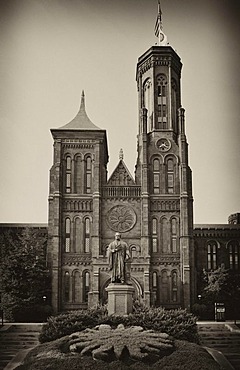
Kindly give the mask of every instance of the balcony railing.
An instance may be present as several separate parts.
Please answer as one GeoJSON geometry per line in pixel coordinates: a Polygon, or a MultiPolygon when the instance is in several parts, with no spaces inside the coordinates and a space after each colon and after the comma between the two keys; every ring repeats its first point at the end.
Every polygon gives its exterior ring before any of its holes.
{"type": "Polygon", "coordinates": [[[131,198],[140,197],[141,195],[141,187],[139,186],[105,186],[107,187],[103,187],[103,197],[112,198],[120,198],[124,197],[131,198]]]}

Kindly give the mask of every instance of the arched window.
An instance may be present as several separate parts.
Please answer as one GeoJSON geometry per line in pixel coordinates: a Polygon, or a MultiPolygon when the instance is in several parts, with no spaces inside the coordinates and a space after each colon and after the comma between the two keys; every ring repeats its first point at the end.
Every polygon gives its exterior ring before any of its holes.
{"type": "Polygon", "coordinates": [[[152,84],[150,79],[148,79],[144,82],[143,89],[143,105],[148,111],[147,116],[148,114],[148,122],[149,124],[148,131],[151,131],[152,129],[152,95],[153,97],[152,90],[152,84]]]}
{"type": "Polygon", "coordinates": [[[63,293],[64,300],[65,302],[69,302],[70,300],[70,275],[68,271],[67,270],[64,274],[64,284],[63,282],[64,294],[63,293]]]}
{"type": "Polygon", "coordinates": [[[168,247],[170,243],[169,236],[169,225],[168,221],[164,216],[161,220],[160,225],[161,229],[160,227],[161,246],[162,250],[163,253],[167,253],[169,252],[168,247]]]}
{"type": "Polygon", "coordinates": [[[72,169],[72,163],[71,158],[72,157],[68,156],[66,158],[66,165],[65,182],[65,192],[67,193],[71,193],[71,185],[72,169]]]}
{"type": "Polygon", "coordinates": [[[75,163],[74,180],[74,185],[75,193],[81,194],[81,167],[82,163],[80,155],[78,155],[75,159],[75,163]]]}
{"type": "Polygon", "coordinates": [[[177,84],[175,80],[173,79],[172,78],[171,95],[171,102],[172,110],[171,114],[172,118],[172,126],[174,131],[176,132],[177,130],[177,84]]]}
{"type": "Polygon", "coordinates": [[[77,217],[74,222],[74,252],[80,253],[81,249],[81,221],[79,217],[77,217]]]}
{"type": "Polygon", "coordinates": [[[177,251],[178,232],[178,220],[176,218],[172,218],[171,223],[171,249],[173,253],[176,253],[177,251]]]}
{"type": "Polygon", "coordinates": [[[90,290],[90,273],[87,271],[83,273],[83,302],[88,302],[88,294],[90,290]]]}
{"type": "Polygon", "coordinates": [[[158,237],[157,224],[157,220],[158,219],[154,218],[152,220],[152,252],[154,253],[158,252],[158,237]]]}
{"type": "Polygon", "coordinates": [[[85,193],[89,194],[90,193],[92,192],[92,160],[90,156],[87,156],[85,160],[85,193]]]}
{"type": "Polygon", "coordinates": [[[173,193],[174,191],[174,163],[173,159],[168,159],[167,162],[167,193],[173,193]]]}
{"type": "Polygon", "coordinates": [[[177,273],[178,272],[174,271],[173,270],[171,279],[172,281],[172,300],[173,302],[177,302],[178,298],[177,296],[178,290],[178,278],[177,273]]]}
{"type": "Polygon", "coordinates": [[[71,222],[69,218],[66,218],[65,223],[65,252],[70,252],[71,238],[71,222]]]}
{"type": "Polygon", "coordinates": [[[152,279],[152,284],[154,289],[157,289],[158,285],[158,277],[157,272],[153,272],[152,279]]]}
{"type": "Polygon", "coordinates": [[[89,253],[90,251],[90,220],[89,218],[85,218],[84,223],[84,251],[85,253],[89,253]]]}
{"type": "Polygon", "coordinates": [[[153,161],[153,193],[155,194],[159,194],[160,192],[160,163],[159,159],[155,158],[153,161]]]}
{"type": "Polygon", "coordinates": [[[157,103],[158,107],[157,114],[156,129],[166,129],[167,127],[167,79],[165,75],[161,74],[157,76],[157,103]]]}
{"type": "Polygon", "coordinates": [[[231,269],[238,270],[239,268],[239,260],[240,250],[239,245],[237,241],[231,241],[228,245],[229,263],[229,268],[231,269]]]}
{"type": "Polygon", "coordinates": [[[209,241],[207,245],[207,255],[208,253],[207,261],[207,266],[208,270],[215,270],[217,267],[217,243],[214,241],[209,241]]]}
{"type": "Polygon", "coordinates": [[[81,296],[80,279],[80,273],[79,271],[75,271],[73,275],[73,302],[78,303],[81,301],[81,296]]]}
{"type": "Polygon", "coordinates": [[[169,301],[169,281],[168,274],[166,270],[163,270],[161,276],[161,292],[160,290],[161,298],[161,303],[168,303],[169,301]]]}

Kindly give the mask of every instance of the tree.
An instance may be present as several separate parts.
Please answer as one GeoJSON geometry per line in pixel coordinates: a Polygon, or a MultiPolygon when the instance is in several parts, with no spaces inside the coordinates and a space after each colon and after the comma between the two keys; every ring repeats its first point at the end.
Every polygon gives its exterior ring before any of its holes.
{"type": "Polygon", "coordinates": [[[36,316],[41,315],[40,311],[43,306],[43,296],[49,296],[50,282],[49,272],[46,266],[45,252],[46,242],[46,236],[41,234],[38,229],[26,228],[19,232],[15,232],[9,229],[0,236],[1,254],[0,276],[2,295],[2,302],[1,304],[7,318],[21,321],[25,319],[33,321],[39,320],[36,316]]]}
{"type": "Polygon", "coordinates": [[[204,273],[203,282],[202,299],[202,303],[209,305],[213,307],[215,302],[223,302],[226,306],[228,318],[236,319],[238,314],[238,308],[240,304],[240,275],[238,271],[232,270],[228,270],[223,267],[219,267],[219,268],[213,271],[204,273]]]}

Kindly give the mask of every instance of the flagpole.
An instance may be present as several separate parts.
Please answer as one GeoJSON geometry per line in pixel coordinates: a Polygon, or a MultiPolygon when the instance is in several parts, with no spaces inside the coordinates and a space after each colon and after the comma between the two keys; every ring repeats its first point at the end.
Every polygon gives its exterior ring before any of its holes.
{"type": "Polygon", "coordinates": [[[159,26],[159,30],[158,41],[160,47],[161,37],[161,31],[160,33],[161,27],[161,11],[160,0],[158,0],[158,10],[159,26]]]}

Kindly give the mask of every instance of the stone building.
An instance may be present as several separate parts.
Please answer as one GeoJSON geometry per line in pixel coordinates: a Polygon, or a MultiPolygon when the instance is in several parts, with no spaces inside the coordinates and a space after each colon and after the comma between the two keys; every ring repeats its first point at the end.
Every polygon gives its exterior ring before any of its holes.
{"type": "Polygon", "coordinates": [[[191,171],[188,165],[188,146],[185,134],[184,110],[181,106],[181,93],[180,89],[182,64],[179,57],[171,46],[153,46],[138,59],[136,75],[138,91],[139,111],[139,127],[137,143],[138,153],[134,179],[129,172],[120,152],[119,162],[109,179],[107,179],[108,153],[106,131],[93,124],[88,117],[85,108],[85,97],[82,93],[80,110],[73,120],[60,128],[51,130],[54,141],[54,162],[50,172],[49,216],[48,237],[48,258],[53,273],[52,298],[53,306],[56,311],[90,306],[105,298],[105,287],[111,282],[106,256],[106,248],[118,230],[129,246],[132,255],[131,270],[131,281],[135,289],[135,295],[147,304],[161,305],[170,308],[184,307],[189,308],[194,294],[194,250],[193,233],[192,186],[191,171]]]}
{"type": "MultiPolygon", "coordinates": [[[[73,120],[60,128],[51,130],[54,143],[54,156],[53,165],[50,172],[49,207],[48,227],[38,225],[48,236],[47,261],[52,273],[52,304],[55,312],[82,308],[106,301],[107,297],[105,289],[111,280],[106,255],[106,248],[113,239],[115,232],[120,232],[124,241],[128,244],[131,254],[131,282],[135,289],[135,298],[142,300],[148,305],[162,306],[167,308],[190,307],[197,300],[198,290],[198,277],[203,269],[210,271],[222,265],[239,273],[240,259],[240,213],[231,215],[227,225],[193,225],[193,206],[191,170],[188,164],[188,147],[185,131],[184,110],[181,105],[181,60],[173,48],[166,43],[164,34],[159,46],[153,46],[138,58],[136,73],[139,113],[139,120],[137,140],[137,159],[134,178],[130,173],[124,161],[123,152],[120,150],[119,161],[110,177],[107,176],[108,150],[106,130],[100,128],[91,121],[86,113],[84,92],[81,98],[80,110],[73,120]]],[[[12,228],[22,229],[25,225],[0,224],[0,232],[12,228]]]]}

